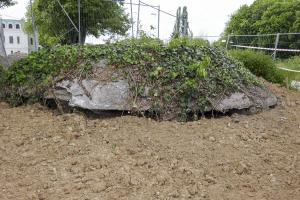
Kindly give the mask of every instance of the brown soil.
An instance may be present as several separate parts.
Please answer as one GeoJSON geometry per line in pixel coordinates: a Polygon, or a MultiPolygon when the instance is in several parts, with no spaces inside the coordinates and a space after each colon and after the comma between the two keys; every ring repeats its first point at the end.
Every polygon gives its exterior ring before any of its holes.
{"type": "Polygon", "coordinates": [[[4,103],[0,103],[0,200],[7,200],[47,199],[51,200],[62,199],[78,200],[127,199],[184,199],[239,200],[243,199],[264,200],[295,200],[300,198],[300,93],[290,91],[270,85],[271,90],[282,100],[276,108],[257,114],[249,116],[236,114],[230,117],[224,117],[217,119],[203,119],[196,122],[183,123],[173,122],[158,122],[148,119],[129,116],[99,119],[86,119],[82,114],[72,114],[56,115],[40,105],[14,108],[10,108],[4,103]]]}

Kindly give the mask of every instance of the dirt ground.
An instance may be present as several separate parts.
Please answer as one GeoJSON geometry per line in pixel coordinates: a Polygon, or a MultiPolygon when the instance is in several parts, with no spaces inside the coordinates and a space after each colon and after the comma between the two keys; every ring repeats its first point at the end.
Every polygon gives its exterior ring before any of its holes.
{"type": "Polygon", "coordinates": [[[300,200],[300,93],[286,90],[276,86],[268,85],[271,89],[280,99],[279,105],[275,108],[261,113],[249,116],[236,114],[216,119],[203,119],[196,122],[183,123],[175,122],[159,122],[148,119],[130,116],[96,119],[88,119],[81,114],[71,114],[57,115],[48,109],[38,105],[14,108],[9,108],[7,104],[0,102],[0,200],[23,200],[31,199],[48,200],[62,199],[66,200],[141,199],[191,199],[236,200],[246,199],[261,200],[300,200]]]}

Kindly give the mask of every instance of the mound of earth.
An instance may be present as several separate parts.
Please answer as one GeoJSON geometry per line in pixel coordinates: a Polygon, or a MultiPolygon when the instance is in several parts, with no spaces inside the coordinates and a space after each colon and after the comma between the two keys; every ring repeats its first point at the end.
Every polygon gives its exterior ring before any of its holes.
{"type": "Polygon", "coordinates": [[[157,40],[146,38],[138,40],[127,40],[116,43],[97,46],[65,46],[49,50],[45,49],[18,62],[9,68],[3,89],[7,100],[17,105],[29,102],[35,102],[39,100],[51,99],[60,104],[90,110],[94,112],[111,110],[126,111],[133,113],[146,113],[164,120],[194,120],[207,112],[230,112],[234,110],[261,110],[276,105],[278,99],[262,85],[263,84],[240,63],[230,57],[221,49],[205,46],[199,46],[195,43],[178,40],[167,45],[157,40]]]}

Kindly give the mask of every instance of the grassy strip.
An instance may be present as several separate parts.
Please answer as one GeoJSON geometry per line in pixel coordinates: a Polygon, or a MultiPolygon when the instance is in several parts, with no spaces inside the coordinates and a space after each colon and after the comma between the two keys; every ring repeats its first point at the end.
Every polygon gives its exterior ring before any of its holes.
{"type": "MultiPolygon", "coordinates": [[[[277,67],[280,67],[288,69],[300,71],[300,58],[298,55],[297,57],[289,58],[291,59],[277,61],[276,64],[277,67]]],[[[297,80],[300,81],[300,73],[296,72],[291,72],[283,70],[280,70],[280,72],[284,77],[288,77],[289,81],[293,80],[297,80]]]]}

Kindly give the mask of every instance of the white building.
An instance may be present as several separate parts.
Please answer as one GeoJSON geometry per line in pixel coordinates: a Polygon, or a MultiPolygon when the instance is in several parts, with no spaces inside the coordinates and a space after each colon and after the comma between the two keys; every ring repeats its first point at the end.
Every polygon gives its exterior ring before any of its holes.
{"type": "Polygon", "coordinates": [[[31,53],[34,49],[34,42],[33,38],[28,36],[24,31],[24,20],[3,19],[0,19],[2,23],[2,28],[4,36],[4,45],[7,55],[17,53],[23,53],[27,54],[31,53]]]}

